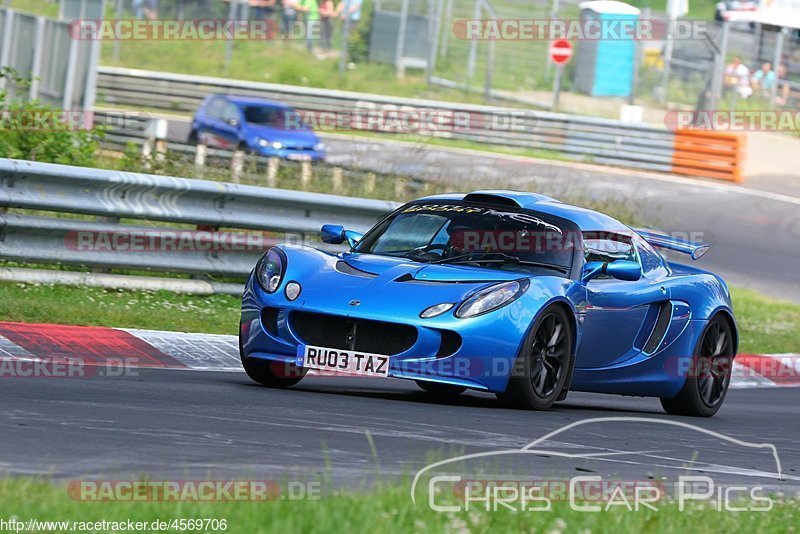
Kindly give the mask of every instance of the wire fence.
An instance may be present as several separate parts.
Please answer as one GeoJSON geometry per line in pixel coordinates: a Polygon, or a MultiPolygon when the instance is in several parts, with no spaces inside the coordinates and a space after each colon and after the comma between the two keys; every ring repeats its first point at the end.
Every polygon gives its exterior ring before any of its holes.
{"type": "MultiPolygon", "coordinates": [[[[472,96],[468,100],[505,101],[532,108],[554,108],[554,85],[559,69],[550,61],[548,39],[468,39],[459,30],[467,20],[498,21],[577,21],[586,16],[577,0],[332,0],[132,0],[105,0],[105,17],[118,19],[207,20],[272,20],[281,38],[297,38],[309,52],[309,58],[338,58],[344,84],[354,63],[369,62],[393,65],[397,77],[425,76],[431,97],[438,91],[453,99],[453,89],[472,96]],[[310,37],[314,23],[323,25],[322,35],[310,37]],[[286,24],[297,24],[301,31],[292,34],[286,24]],[[327,6],[333,6],[333,15],[326,17],[327,6]],[[302,11],[312,5],[311,13],[302,11]]],[[[599,44],[573,40],[575,55],[559,75],[559,89],[563,94],[561,111],[618,118],[623,104],[638,104],[654,110],[703,108],[711,104],[720,109],[763,109],[775,105],[798,110],[800,103],[800,43],[797,32],[783,33],[783,51],[776,61],[775,50],[779,38],[776,29],[741,23],[730,24],[724,40],[719,22],[704,21],[704,32],[687,39],[675,39],[672,48],[664,36],[631,42],[632,61],[624,65],[595,61],[601,54],[599,44]],[[747,94],[725,77],[725,70],[737,56],[747,68],[750,80],[765,61],[772,62],[772,72],[778,71],[777,94],[756,88],[747,94]],[[575,80],[591,69],[594,77],[611,70],[611,75],[634,69],[628,94],[617,96],[589,91],[575,80]]],[[[233,62],[258,53],[257,47],[229,41],[218,45],[224,47],[222,75],[233,62]]],[[[123,49],[137,50],[133,44],[117,40],[110,45],[112,63],[125,64],[130,58],[123,49]]],[[[669,26],[664,14],[644,8],[638,16],[662,29],[669,26]]],[[[29,7],[31,0],[10,0],[11,6],[29,7]]],[[[186,62],[201,67],[203,58],[189,57],[186,62]]],[[[89,0],[60,0],[67,3],[89,0]]]]}

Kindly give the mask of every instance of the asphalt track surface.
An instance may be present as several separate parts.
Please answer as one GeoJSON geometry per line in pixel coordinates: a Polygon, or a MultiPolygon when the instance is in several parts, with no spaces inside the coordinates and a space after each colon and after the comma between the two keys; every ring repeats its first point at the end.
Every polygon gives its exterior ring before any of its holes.
{"type": "MultiPolygon", "coordinates": [[[[718,485],[741,483],[757,484],[794,493],[800,489],[800,389],[732,390],[720,412],[712,419],[666,417],[657,400],[574,393],[547,413],[502,408],[491,395],[470,392],[452,400],[435,400],[407,380],[309,377],[290,390],[275,390],[253,384],[243,373],[141,369],[136,376],[75,379],[4,379],[0,392],[1,469],[4,474],[47,475],[60,479],[137,477],[144,474],[157,480],[168,479],[248,477],[252,479],[291,480],[329,476],[335,485],[357,486],[376,477],[407,477],[434,460],[440,461],[457,455],[518,449],[568,424],[593,418],[612,417],[655,418],[663,423],[634,421],[595,422],[565,431],[538,445],[535,449],[573,454],[614,454],[593,459],[554,455],[550,452],[494,458],[491,467],[499,474],[516,473],[542,477],[599,476],[626,480],[675,479],[680,475],[710,476],[718,485]],[[772,453],[664,422],[688,423],[746,443],[770,443],[777,448],[785,481],[775,480],[776,462],[772,453]]],[[[487,464],[465,464],[464,474],[487,464]]]]}
{"type": "MultiPolygon", "coordinates": [[[[712,245],[711,251],[695,264],[699,267],[718,273],[730,283],[750,288],[777,297],[800,302],[800,278],[797,274],[800,263],[800,189],[796,180],[785,177],[772,177],[740,185],[713,180],[677,177],[666,174],[637,172],[620,169],[510,156],[467,150],[446,150],[430,145],[373,140],[362,137],[322,135],[327,147],[329,163],[422,177],[456,183],[465,189],[486,189],[509,184],[518,189],[542,192],[556,197],[573,196],[626,203],[638,218],[659,229],[695,239],[712,245]]],[[[171,118],[169,122],[169,138],[186,141],[191,127],[187,120],[171,118]]]]}

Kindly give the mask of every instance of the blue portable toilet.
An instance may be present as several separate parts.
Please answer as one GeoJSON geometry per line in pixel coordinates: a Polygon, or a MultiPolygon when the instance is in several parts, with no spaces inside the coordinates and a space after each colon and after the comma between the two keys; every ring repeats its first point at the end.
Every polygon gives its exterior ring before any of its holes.
{"type": "Polygon", "coordinates": [[[633,89],[634,67],[636,52],[635,31],[629,31],[629,36],[620,35],[624,32],[614,31],[617,20],[633,28],[639,18],[640,10],[632,5],[612,0],[593,0],[580,3],[581,20],[585,29],[588,21],[598,21],[600,27],[611,30],[606,36],[611,38],[579,41],[576,52],[576,61],[573,71],[573,81],[578,91],[594,96],[628,97],[633,89]]]}

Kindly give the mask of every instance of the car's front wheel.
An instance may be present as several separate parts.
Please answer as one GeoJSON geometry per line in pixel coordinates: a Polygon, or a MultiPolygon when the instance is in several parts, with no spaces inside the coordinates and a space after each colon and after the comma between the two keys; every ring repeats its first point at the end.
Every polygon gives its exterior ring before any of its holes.
{"type": "Polygon", "coordinates": [[[711,417],[719,410],[726,396],[730,381],[733,361],[735,355],[733,331],[728,321],[718,315],[710,320],[696,349],[684,386],[678,395],[672,398],[661,398],[662,407],[669,414],[702,417],[711,417]]]}
{"type": "Polygon", "coordinates": [[[283,388],[295,385],[305,376],[306,370],[290,363],[267,360],[256,358],[245,357],[242,349],[241,340],[239,346],[240,352],[240,356],[244,370],[249,377],[256,382],[269,387],[283,388]]]}
{"type": "Polygon", "coordinates": [[[570,368],[573,364],[573,338],[571,324],[565,310],[557,305],[543,311],[531,329],[519,354],[505,391],[498,394],[498,398],[511,405],[527,409],[542,410],[548,409],[556,402],[565,386],[570,373],[570,368]]]}

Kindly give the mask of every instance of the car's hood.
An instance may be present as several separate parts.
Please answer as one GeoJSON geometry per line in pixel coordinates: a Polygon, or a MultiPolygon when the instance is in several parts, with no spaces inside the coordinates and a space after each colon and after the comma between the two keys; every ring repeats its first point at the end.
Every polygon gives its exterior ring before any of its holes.
{"type": "Polygon", "coordinates": [[[407,259],[367,254],[345,254],[342,259],[349,265],[360,270],[377,274],[381,274],[402,265],[405,269],[402,274],[410,276],[416,280],[432,282],[460,282],[464,283],[471,282],[482,283],[496,281],[504,281],[517,279],[524,276],[518,273],[460,265],[430,264],[411,261],[407,259]]]}
{"type": "MultiPolygon", "coordinates": [[[[350,254],[336,256],[309,249],[287,250],[287,263],[286,280],[298,281],[303,288],[297,303],[303,308],[325,313],[351,313],[363,316],[386,316],[416,318],[422,310],[434,304],[462,302],[472,292],[493,283],[522,278],[522,274],[463,266],[432,265],[395,258],[350,254]]],[[[531,283],[527,294],[550,295],[566,282],[564,278],[536,277],[531,283]]]]}
{"type": "Polygon", "coordinates": [[[312,130],[295,130],[281,129],[258,125],[248,124],[248,133],[253,136],[263,138],[272,142],[279,141],[289,148],[297,146],[307,147],[312,146],[318,142],[318,138],[312,130]]]}

